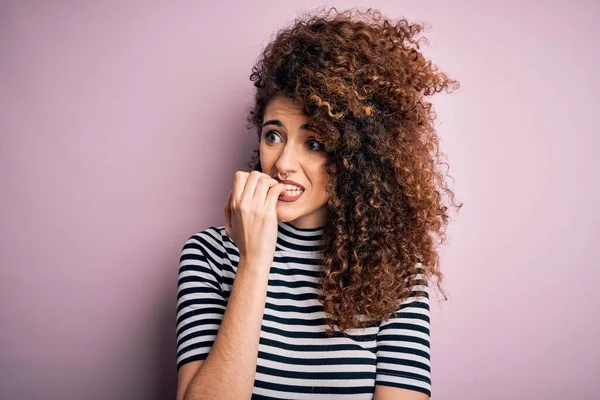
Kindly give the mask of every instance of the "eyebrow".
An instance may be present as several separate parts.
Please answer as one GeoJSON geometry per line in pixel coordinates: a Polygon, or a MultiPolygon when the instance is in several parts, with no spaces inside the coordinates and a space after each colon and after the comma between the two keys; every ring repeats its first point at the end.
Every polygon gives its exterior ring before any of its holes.
{"type": "MultiPolygon", "coordinates": [[[[283,127],[284,125],[281,121],[277,119],[272,119],[274,120],[269,120],[263,123],[262,127],[264,127],[268,125],[275,125],[279,127],[283,127]]],[[[310,130],[310,126],[309,123],[304,123],[300,128],[300,129],[305,130],[310,130]]]]}

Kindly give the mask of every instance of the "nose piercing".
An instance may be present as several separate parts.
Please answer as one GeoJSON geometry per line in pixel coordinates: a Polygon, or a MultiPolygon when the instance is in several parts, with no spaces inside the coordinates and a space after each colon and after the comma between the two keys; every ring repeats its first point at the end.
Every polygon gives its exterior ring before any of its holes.
{"type": "Polygon", "coordinates": [[[288,172],[286,172],[285,177],[286,178],[282,178],[279,172],[278,171],[278,176],[280,180],[283,180],[288,178],[288,172]]]}

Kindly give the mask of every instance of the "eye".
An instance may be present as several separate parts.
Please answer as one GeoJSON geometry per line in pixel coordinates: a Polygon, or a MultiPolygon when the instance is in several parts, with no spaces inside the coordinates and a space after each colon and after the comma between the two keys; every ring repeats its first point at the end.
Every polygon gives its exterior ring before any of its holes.
{"type": "Polygon", "coordinates": [[[315,146],[310,146],[308,147],[312,149],[310,151],[314,152],[318,152],[322,150],[323,150],[323,145],[319,142],[315,140],[310,140],[306,143],[312,143],[317,145],[315,146]]]}
{"type": "Polygon", "coordinates": [[[270,134],[273,133],[279,136],[277,132],[278,131],[270,130],[266,132],[265,133],[263,136],[269,144],[273,142],[268,138],[272,135],[270,134]]]}
{"type": "MultiPolygon", "coordinates": [[[[323,150],[324,149],[323,145],[319,142],[313,139],[311,139],[307,141],[309,149],[309,151],[314,152],[319,152],[323,150]]],[[[263,134],[263,137],[267,143],[268,144],[273,144],[275,140],[271,138],[274,137],[280,137],[278,132],[274,130],[269,130],[263,134]]]]}

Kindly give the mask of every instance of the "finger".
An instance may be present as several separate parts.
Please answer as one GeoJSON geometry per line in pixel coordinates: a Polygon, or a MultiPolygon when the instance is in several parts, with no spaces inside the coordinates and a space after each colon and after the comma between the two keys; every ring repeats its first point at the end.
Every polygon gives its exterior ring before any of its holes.
{"type": "Polygon", "coordinates": [[[244,192],[242,196],[242,201],[250,204],[254,203],[255,192],[257,184],[259,178],[265,174],[259,171],[251,171],[249,175],[245,185],[244,192]]]}
{"type": "Polygon", "coordinates": [[[264,175],[258,179],[258,182],[255,190],[254,203],[258,207],[262,208],[266,207],[266,200],[269,189],[274,186],[278,184],[278,181],[266,175],[264,175]]]}
{"type": "Polygon", "coordinates": [[[277,184],[271,187],[268,192],[266,201],[265,206],[268,210],[272,210],[276,209],[277,204],[280,194],[284,193],[285,191],[285,184],[281,183],[277,183],[277,184]]]}
{"type": "Polygon", "coordinates": [[[232,198],[230,203],[231,211],[235,213],[241,201],[244,190],[249,173],[242,171],[236,171],[234,175],[233,188],[232,198]]]}

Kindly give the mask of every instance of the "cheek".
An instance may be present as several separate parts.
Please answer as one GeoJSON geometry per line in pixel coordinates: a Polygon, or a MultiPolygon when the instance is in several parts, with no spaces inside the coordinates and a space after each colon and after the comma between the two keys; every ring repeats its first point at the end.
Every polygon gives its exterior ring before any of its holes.
{"type": "Polygon", "coordinates": [[[271,167],[274,161],[273,162],[273,157],[269,152],[269,151],[265,149],[264,150],[262,146],[260,148],[259,146],[260,160],[261,164],[263,168],[263,172],[266,169],[271,169],[271,167]]]}
{"type": "Polygon", "coordinates": [[[318,177],[314,180],[314,182],[313,189],[315,193],[320,199],[324,199],[328,197],[330,197],[329,196],[326,190],[327,176],[326,176],[319,171],[315,171],[315,175],[313,175],[318,177]]]}

